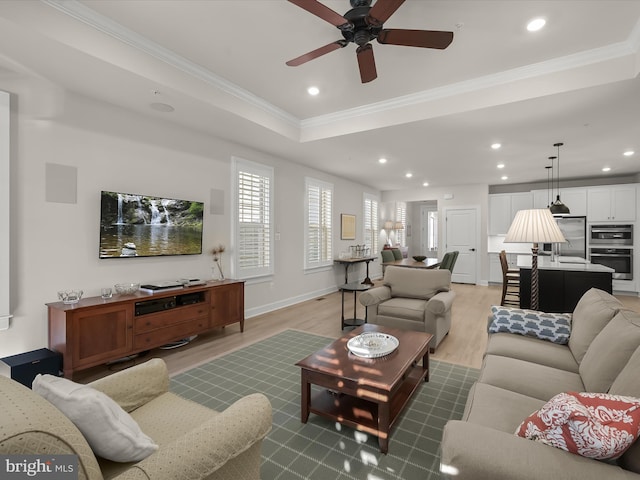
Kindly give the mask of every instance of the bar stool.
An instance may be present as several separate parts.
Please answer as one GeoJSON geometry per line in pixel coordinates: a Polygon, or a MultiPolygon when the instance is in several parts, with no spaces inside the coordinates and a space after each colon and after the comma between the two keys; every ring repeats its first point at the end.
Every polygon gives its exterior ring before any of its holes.
{"type": "Polygon", "coordinates": [[[510,269],[506,257],[506,253],[503,249],[499,254],[503,275],[503,286],[502,291],[501,306],[520,306],[520,295],[519,291],[520,281],[520,273],[518,269],[510,269]]]}

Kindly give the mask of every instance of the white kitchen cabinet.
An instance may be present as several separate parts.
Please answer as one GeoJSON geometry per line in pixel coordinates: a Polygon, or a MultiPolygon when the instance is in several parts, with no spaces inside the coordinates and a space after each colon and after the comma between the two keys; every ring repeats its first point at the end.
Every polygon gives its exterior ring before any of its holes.
{"type": "Polygon", "coordinates": [[[489,195],[489,222],[488,235],[502,235],[506,234],[518,210],[531,209],[533,206],[533,197],[530,191],[521,193],[503,194],[497,194],[489,195]]]}
{"type": "Polygon", "coordinates": [[[596,187],[587,189],[587,217],[590,222],[605,221],[636,221],[636,185],[616,185],[608,187],[596,187]]]}
{"type": "Polygon", "coordinates": [[[561,201],[569,208],[571,216],[587,216],[587,192],[586,188],[568,188],[566,189],[561,189],[560,192],[561,201]]]}
{"type": "MultiPolygon", "coordinates": [[[[561,188],[560,193],[561,200],[570,210],[570,216],[587,216],[587,188],[561,188]]],[[[549,207],[549,201],[554,202],[557,194],[552,197],[548,190],[535,190],[531,192],[533,196],[533,208],[540,209],[549,207]]]]}

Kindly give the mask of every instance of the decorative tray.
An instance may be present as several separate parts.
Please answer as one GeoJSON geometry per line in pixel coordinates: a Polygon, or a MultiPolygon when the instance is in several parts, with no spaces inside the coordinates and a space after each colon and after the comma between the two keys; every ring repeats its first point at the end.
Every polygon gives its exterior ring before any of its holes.
{"type": "Polygon", "coordinates": [[[382,333],[371,332],[367,333],[363,333],[352,338],[348,341],[347,346],[350,352],[357,356],[367,358],[378,358],[389,354],[399,347],[399,341],[395,336],[382,333]]]}

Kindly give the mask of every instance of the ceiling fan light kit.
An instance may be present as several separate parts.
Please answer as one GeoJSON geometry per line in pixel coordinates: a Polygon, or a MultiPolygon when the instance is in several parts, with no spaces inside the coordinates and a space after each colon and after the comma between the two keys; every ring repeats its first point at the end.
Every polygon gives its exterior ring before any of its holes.
{"type": "Polygon", "coordinates": [[[375,60],[371,43],[374,39],[383,44],[438,49],[445,49],[450,45],[453,39],[453,32],[400,29],[384,29],[383,24],[406,0],[378,0],[371,6],[372,0],[350,0],[351,9],[342,16],[316,0],[287,0],[333,25],[341,31],[343,38],[295,58],[285,63],[289,66],[298,66],[338,49],[345,48],[350,42],[358,45],[356,52],[362,83],[367,83],[377,78],[375,60]]]}

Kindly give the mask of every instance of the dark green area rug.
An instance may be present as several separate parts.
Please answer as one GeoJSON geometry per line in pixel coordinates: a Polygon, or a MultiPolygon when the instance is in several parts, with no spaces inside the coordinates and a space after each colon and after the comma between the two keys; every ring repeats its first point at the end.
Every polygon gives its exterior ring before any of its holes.
{"type": "Polygon", "coordinates": [[[294,363],[330,343],[333,339],[292,330],[287,330],[269,338],[238,350],[173,377],[171,381],[171,390],[187,398],[220,411],[247,394],[261,392],[269,398],[273,407],[273,427],[263,444],[263,460],[261,476],[263,480],[313,479],[322,480],[383,480],[387,479],[422,480],[439,478],[439,447],[443,426],[448,420],[461,418],[469,389],[478,376],[477,370],[431,360],[430,381],[421,386],[391,432],[388,455],[380,454],[377,438],[312,414],[307,424],[300,423],[300,370],[294,363]]]}

